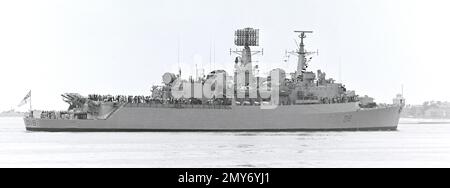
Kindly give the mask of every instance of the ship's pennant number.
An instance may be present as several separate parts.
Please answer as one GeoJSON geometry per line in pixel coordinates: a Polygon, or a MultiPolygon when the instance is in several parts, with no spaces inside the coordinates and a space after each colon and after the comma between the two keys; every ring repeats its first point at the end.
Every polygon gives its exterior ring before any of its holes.
{"type": "Polygon", "coordinates": [[[30,120],[30,125],[33,127],[39,127],[39,124],[37,120],[30,120]]]}
{"type": "Polygon", "coordinates": [[[343,121],[345,123],[353,122],[352,121],[352,115],[345,115],[343,121]]]}

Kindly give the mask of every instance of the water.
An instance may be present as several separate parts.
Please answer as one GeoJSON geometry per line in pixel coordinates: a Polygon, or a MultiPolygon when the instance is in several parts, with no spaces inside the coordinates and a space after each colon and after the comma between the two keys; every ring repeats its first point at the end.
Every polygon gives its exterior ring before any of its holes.
{"type": "Polygon", "coordinates": [[[394,132],[322,132],[304,133],[300,132],[288,133],[60,133],[26,132],[21,118],[0,118],[0,167],[450,167],[450,124],[426,125],[401,124],[399,130],[394,132]]]}

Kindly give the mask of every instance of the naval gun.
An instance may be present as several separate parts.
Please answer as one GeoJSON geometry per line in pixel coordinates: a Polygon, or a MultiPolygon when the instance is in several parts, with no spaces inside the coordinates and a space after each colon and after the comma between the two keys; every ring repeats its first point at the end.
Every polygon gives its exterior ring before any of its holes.
{"type": "Polygon", "coordinates": [[[60,95],[63,97],[63,101],[69,104],[69,110],[78,109],[83,108],[87,101],[87,98],[84,97],[79,94],[75,93],[67,93],[60,95]]]}
{"type": "Polygon", "coordinates": [[[64,101],[70,105],[68,111],[75,110],[86,112],[91,114],[94,115],[98,114],[101,104],[99,102],[93,101],[79,94],[75,93],[67,93],[60,95],[63,97],[63,101],[64,101]]]}

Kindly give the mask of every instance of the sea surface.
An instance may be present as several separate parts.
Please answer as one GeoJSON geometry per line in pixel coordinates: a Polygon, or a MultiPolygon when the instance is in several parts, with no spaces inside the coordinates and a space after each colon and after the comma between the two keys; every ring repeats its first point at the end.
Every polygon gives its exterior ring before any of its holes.
{"type": "Polygon", "coordinates": [[[24,128],[24,124],[21,118],[0,118],[0,167],[196,167],[324,167],[450,167],[450,124],[399,124],[399,131],[383,132],[298,132],[276,133],[210,133],[67,133],[26,132],[24,128]]]}

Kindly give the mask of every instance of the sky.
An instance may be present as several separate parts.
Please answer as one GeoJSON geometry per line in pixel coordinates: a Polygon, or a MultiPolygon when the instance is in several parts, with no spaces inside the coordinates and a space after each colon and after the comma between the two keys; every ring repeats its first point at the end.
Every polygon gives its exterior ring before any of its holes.
{"type": "MultiPolygon", "coordinates": [[[[391,103],[394,96],[400,92],[403,84],[407,103],[418,104],[430,100],[450,101],[448,44],[450,44],[450,26],[447,20],[450,16],[450,1],[440,0],[282,0],[275,1],[261,0],[193,0],[187,1],[170,0],[0,0],[0,111],[13,109],[31,89],[33,109],[49,109],[62,110],[68,107],[60,98],[62,93],[100,94],[149,95],[152,84],[161,84],[161,76],[166,72],[175,72],[181,66],[184,77],[195,73],[195,65],[206,70],[221,69],[232,71],[234,56],[230,55],[230,48],[236,49],[233,43],[234,30],[246,27],[260,28],[260,46],[252,49],[264,49],[264,55],[254,57],[263,72],[279,67],[289,72],[295,71],[296,61],[293,57],[285,62],[285,51],[295,49],[295,30],[314,30],[313,34],[306,39],[307,48],[311,51],[319,50],[320,54],[311,61],[311,70],[320,69],[360,95],[368,95],[383,103],[391,103]]],[[[27,107],[18,108],[23,111],[27,107]]]]}

